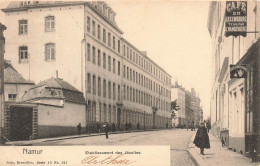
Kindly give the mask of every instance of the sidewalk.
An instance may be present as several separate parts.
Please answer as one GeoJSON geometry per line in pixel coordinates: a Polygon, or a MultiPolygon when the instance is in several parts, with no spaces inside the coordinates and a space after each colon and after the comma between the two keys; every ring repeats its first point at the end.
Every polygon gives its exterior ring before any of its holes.
{"type": "MultiPolygon", "coordinates": [[[[30,146],[36,143],[45,142],[56,141],[68,139],[72,139],[86,137],[90,137],[94,136],[105,135],[105,133],[103,132],[99,133],[83,134],[79,135],[63,136],[58,137],[46,138],[37,139],[33,140],[19,141],[14,141],[6,142],[5,145],[8,146],[30,146]]],[[[119,134],[126,133],[139,132],[156,131],[161,130],[159,129],[149,129],[145,130],[139,130],[123,131],[109,132],[109,136],[111,134],[119,134]]],[[[170,130],[169,128],[168,130],[170,130]]]]}
{"type": "Polygon", "coordinates": [[[256,163],[252,163],[250,158],[246,157],[243,155],[237,153],[230,150],[226,147],[222,147],[221,141],[210,133],[209,132],[209,137],[211,149],[205,149],[204,151],[205,155],[200,155],[200,149],[196,147],[193,143],[193,142],[195,135],[190,139],[188,150],[188,153],[192,159],[196,166],[213,166],[217,165],[222,166],[260,166],[260,162],[256,163]]]}

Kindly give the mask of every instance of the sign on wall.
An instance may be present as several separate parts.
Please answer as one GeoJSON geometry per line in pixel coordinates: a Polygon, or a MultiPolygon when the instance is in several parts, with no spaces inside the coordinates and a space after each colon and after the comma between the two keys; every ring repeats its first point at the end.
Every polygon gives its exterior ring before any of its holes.
{"type": "Polygon", "coordinates": [[[247,1],[227,1],[226,4],[225,29],[225,37],[234,36],[236,37],[240,35],[246,37],[247,27],[247,1]]]}
{"type": "Polygon", "coordinates": [[[246,78],[247,76],[247,70],[246,65],[230,65],[230,76],[231,80],[233,78],[246,78]]]}

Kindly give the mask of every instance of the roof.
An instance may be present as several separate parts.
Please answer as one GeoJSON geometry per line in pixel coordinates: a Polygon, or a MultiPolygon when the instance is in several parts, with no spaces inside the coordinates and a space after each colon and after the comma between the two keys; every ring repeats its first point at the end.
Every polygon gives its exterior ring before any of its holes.
{"type": "Polygon", "coordinates": [[[4,83],[7,84],[34,84],[34,82],[30,81],[27,80],[22,77],[21,74],[18,73],[14,68],[8,61],[4,61],[4,83]]]}
{"type": "Polygon", "coordinates": [[[85,99],[82,92],[81,92],[67,82],[59,78],[52,78],[54,77],[51,78],[41,82],[28,90],[24,95],[21,100],[22,101],[30,101],[40,99],[65,99],[65,101],[68,101],[78,103],[85,103],[85,99]]]}
{"type": "Polygon", "coordinates": [[[122,41],[129,45],[130,47],[136,51],[141,55],[152,63],[166,74],[171,78],[173,77],[161,67],[146,55],[145,51],[141,51],[138,49],[132,44],[124,38],[122,36],[121,40],[122,38],[122,41]]]}
{"type": "MultiPolygon", "coordinates": [[[[88,1],[33,1],[29,4],[27,4],[22,6],[18,5],[23,1],[13,1],[9,3],[9,5],[4,9],[0,9],[4,12],[9,12],[22,11],[26,11],[30,9],[37,8],[57,7],[63,6],[80,5],[86,5],[91,8],[94,12],[100,16],[109,24],[113,27],[121,34],[123,34],[123,31],[114,23],[110,21],[100,12],[88,1]]],[[[115,13],[112,9],[111,10],[115,13]]]]}

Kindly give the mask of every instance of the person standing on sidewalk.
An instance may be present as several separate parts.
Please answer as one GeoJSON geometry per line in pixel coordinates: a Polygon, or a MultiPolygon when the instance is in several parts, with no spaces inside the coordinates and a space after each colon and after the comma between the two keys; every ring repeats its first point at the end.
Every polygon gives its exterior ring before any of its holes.
{"type": "Polygon", "coordinates": [[[108,139],[108,123],[106,122],[104,126],[103,124],[103,126],[105,130],[106,139],[108,139]]]}
{"type": "Polygon", "coordinates": [[[195,138],[193,142],[195,145],[196,146],[199,148],[200,148],[200,154],[204,155],[204,148],[210,148],[209,135],[208,137],[207,128],[206,129],[205,124],[202,122],[200,127],[198,128],[195,138]]]}
{"type": "Polygon", "coordinates": [[[81,132],[82,126],[81,128],[81,124],[80,122],[77,126],[79,136],[80,134],[81,136],[81,132]]]}

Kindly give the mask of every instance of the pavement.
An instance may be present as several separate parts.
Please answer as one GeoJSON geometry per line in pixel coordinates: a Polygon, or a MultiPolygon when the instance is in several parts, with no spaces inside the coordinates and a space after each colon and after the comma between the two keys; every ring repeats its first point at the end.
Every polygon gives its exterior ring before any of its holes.
{"type": "Polygon", "coordinates": [[[204,151],[205,155],[201,155],[200,153],[200,149],[196,147],[193,143],[193,142],[195,135],[192,136],[189,143],[187,151],[196,166],[234,166],[260,166],[260,162],[256,163],[251,163],[251,158],[245,157],[245,156],[231,150],[226,147],[222,147],[221,141],[216,137],[212,135],[214,134],[209,133],[209,137],[211,149],[205,149],[204,151]]]}
{"type": "MultiPolygon", "coordinates": [[[[73,139],[87,137],[91,137],[96,136],[105,135],[104,131],[99,133],[84,134],[78,135],[63,136],[48,138],[37,139],[31,140],[17,141],[13,141],[5,142],[5,145],[10,146],[30,146],[36,144],[48,142],[55,141],[65,140],[69,139],[73,139]]],[[[153,131],[157,131],[160,129],[148,129],[146,130],[133,130],[123,131],[109,132],[109,134],[120,134],[125,133],[138,132],[153,131]]]]}

